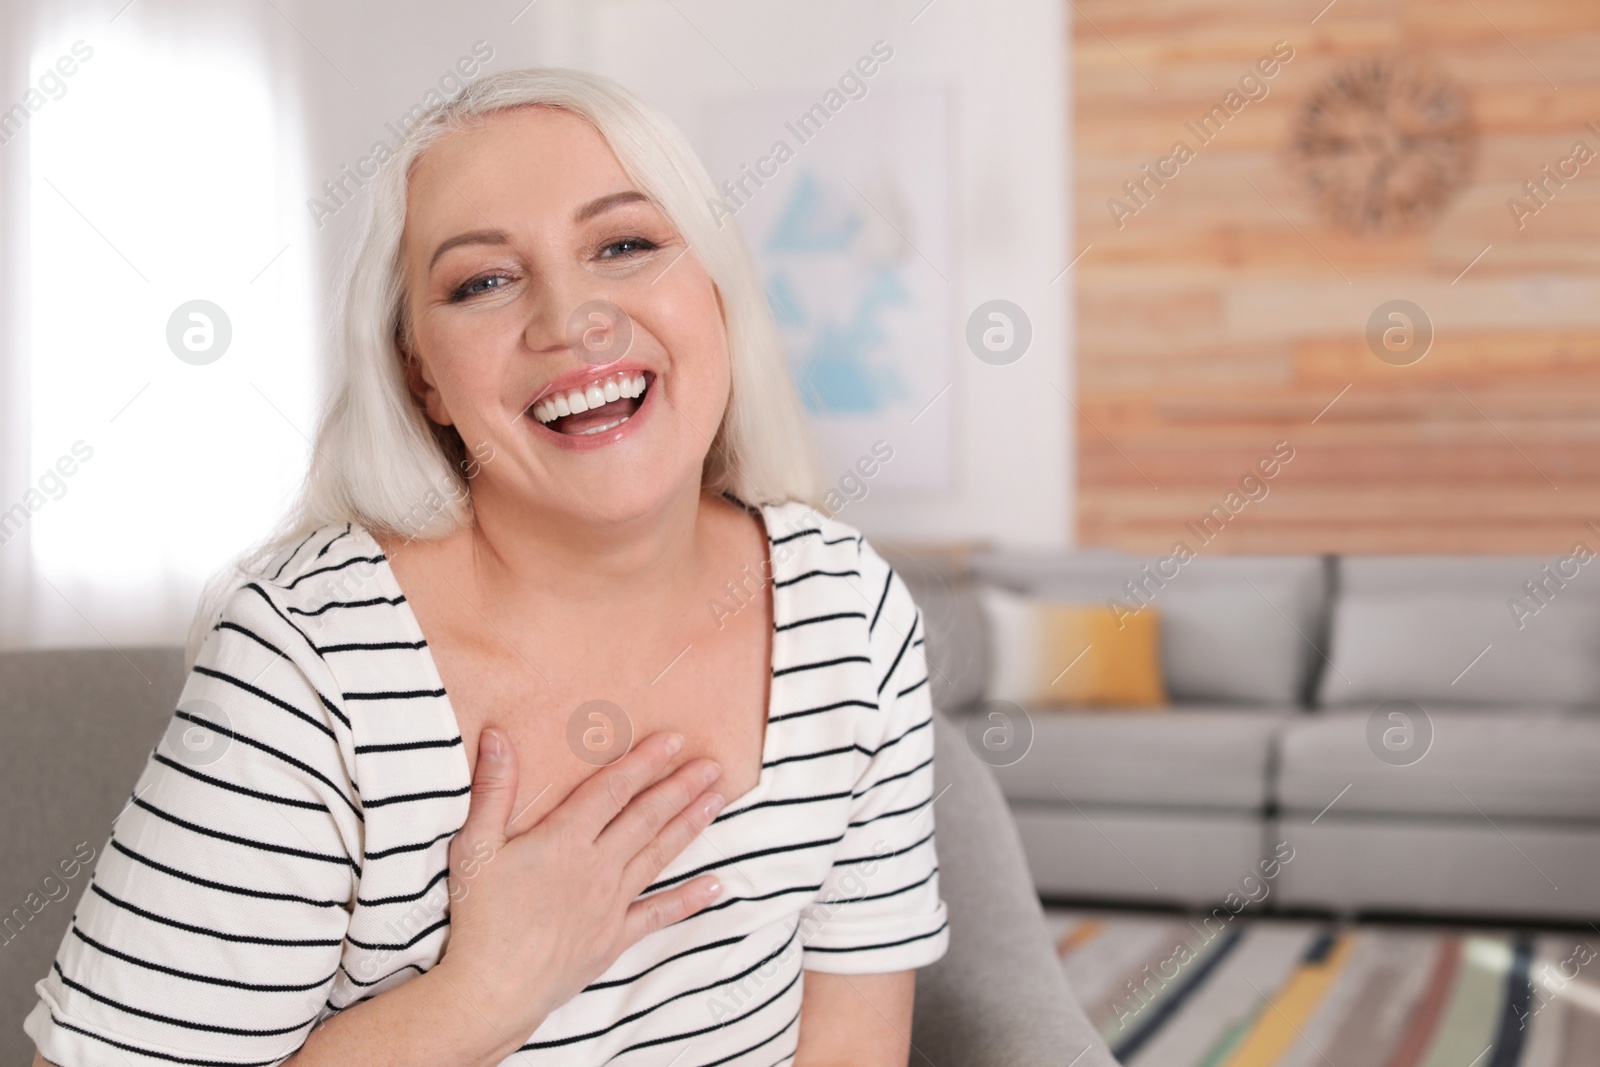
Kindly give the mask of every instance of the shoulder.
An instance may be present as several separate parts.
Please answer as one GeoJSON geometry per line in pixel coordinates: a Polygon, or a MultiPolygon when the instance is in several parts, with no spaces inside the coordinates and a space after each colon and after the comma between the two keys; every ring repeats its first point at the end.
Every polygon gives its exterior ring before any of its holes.
{"type": "Polygon", "coordinates": [[[920,637],[920,614],[907,585],[857,528],[803,503],[789,502],[760,508],[768,528],[774,585],[808,585],[812,597],[822,594],[838,601],[844,609],[862,612],[866,623],[866,635],[876,657],[881,654],[892,658],[901,648],[920,637]]]}
{"type": "Polygon", "coordinates": [[[253,642],[287,658],[313,674],[325,668],[321,662],[321,647],[341,639],[334,635],[361,623],[362,615],[338,610],[353,604],[392,604],[401,601],[384,571],[386,559],[379,545],[365,529],[353,523],[324,526],[301,535],[266,561],[257,572],[244,576],[226,598],[206,643],[232,647],[243,641],[253,642]]]}

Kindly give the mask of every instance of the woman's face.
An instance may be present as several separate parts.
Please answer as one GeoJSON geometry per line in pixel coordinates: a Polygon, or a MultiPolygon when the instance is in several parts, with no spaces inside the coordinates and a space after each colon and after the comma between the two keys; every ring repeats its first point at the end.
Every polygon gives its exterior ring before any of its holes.
{"type": "Polygon", "coordinates": [[[621,522],[646,516],[680,492],[698,491],[702,466],[729,396],[728,354],[719,298],[709,277],[664,214],[638,192],[599,133],[583,119],[557,108],[527,107],[498,113],[469,129],[450,133],[425,152],[411,173],[403,245],[415,388],[434,422],[454,425],[478,465],[470,483],[475,504],[555,512],[585,522],[621,522]]]}

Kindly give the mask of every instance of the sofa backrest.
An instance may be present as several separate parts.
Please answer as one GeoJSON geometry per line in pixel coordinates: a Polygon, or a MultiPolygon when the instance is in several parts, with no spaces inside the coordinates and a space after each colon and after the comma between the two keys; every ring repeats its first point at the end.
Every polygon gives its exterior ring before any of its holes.
{"type": "Polygon", "coordinates": [[[0,653],[0,810],[5,812],[0,887],[0,1063],[30,1063],[34,1049],[21,1024],[38,999],[32,986],[48,973],[77,901],[142,768],[171,720],[184,680],[182,649],[34,651],[0,653]]]}
{"type": "Polygon", "coordinates": [[[1587,551],[1543,557],[1495,556],[1391,556],[1343,557],[1338,560],[1328,668],[1321,678],[1317,701],[1326,706],[1365,705],[1388,700],[1411,700],[1427,706],[1489,704],[1582,706],[1600,704],[1600,560],[1587,551]]]}
{"type": "Polygon", "coordinates": [[[1116,605],[1119,611],[1157,610],[1161,617],[1162,661],[1167,690],[1174,702],[1206,701],[1281,706],[1307,704],[1319,668],[1329,592],[1329,564],[1318,556],[1201,556],[1182,563],[1174,557],[1144,557],[1112,550],[1058,551],[1036,550],[996,550],[974,555],[971,568],[978,579],[1033,596],[1084,603],[1116,605]]]}

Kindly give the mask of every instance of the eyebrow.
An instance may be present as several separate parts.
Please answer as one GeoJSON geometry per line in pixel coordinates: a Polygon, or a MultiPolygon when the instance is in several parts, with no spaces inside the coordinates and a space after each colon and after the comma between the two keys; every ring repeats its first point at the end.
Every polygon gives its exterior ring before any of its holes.
{"type": "MultiPolygon", "coordinates": [[[[648,198],[642,193],[632,189],[603,196],[589,202],[578,209],[573,216],[574,222],[582,223],[613,208],[631,203],[648,202],[648,198]]],[[[506,245],[511,243],[506,233],[500,230],[490,229],[462,233],[447,239],[438,246],[429,263],[430,271],[446,251],[455,247],[469,244],[506,245]]]]}
{"type": "Polygon", "coordinates": [[[625,204],[639,202],[648,202],[648,198],[642,193],[635,190],[628,190],[603,196],[592,201],[580,208],[574,215],[574,221],[580,223],[588,220],[610,209],[625,204]]]}
{"type": "Polygon", "coordinates": [[[459,234],[447,239],[440,244],[433,255],[429,265],[430,271],[445,252],[457,246],[472,244],[482,244],[503,245],[511,243],[503,230],[481,230],[459,234]]]}

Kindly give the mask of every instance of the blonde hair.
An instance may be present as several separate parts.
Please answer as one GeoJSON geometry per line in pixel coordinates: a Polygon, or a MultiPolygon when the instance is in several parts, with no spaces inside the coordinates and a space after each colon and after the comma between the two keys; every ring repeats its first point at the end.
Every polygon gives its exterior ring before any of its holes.
{"type": "Polygon", "coordinates": [[[229,592],[315,529],[350,522],[380,531],[431,539],[449,533],[470,519],[470,496],[461,465],[459,437],[434,427],[410,389],[398,339],[405,327],[402,243],[410,172],[421,155],[440,138],[507,109],[535,106],[559,107],[587,120],[607,142],[630,180],[668,217],[720,294],[730,360],[730,398],[704,464],[703,485],[755,505],[795,500],[820,505],[812,444],[753,260],[737,226],[723,225],[713,208],[720,193],[687,139],[672,122],[612,79],[574,69],[534,68],[495,73],[418,118],[369,185],[367,203],[343,288],[335,389],[320,418],[306,480],[298,501],[275,534],[210,583],[188,636],[191,662],[229,592]]]}

